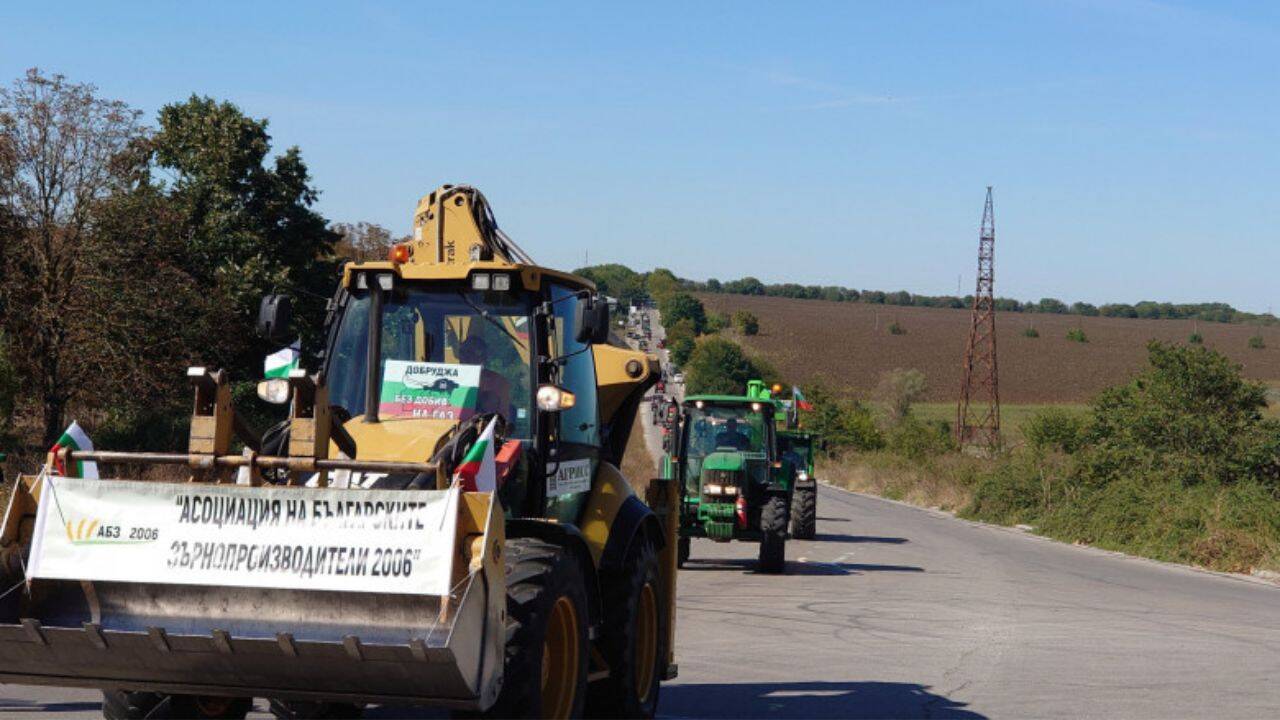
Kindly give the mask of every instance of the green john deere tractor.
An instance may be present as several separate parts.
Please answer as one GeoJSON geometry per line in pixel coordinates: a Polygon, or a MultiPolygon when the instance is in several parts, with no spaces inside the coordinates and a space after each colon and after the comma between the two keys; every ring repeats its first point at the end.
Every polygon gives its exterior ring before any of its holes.
{"type": "Polygon", "coordinates": [[[679,559],[681,566],[689,557],[692,538],[703,537],[722,542],[737,540],[760,542],[759,570],[776,574],[785,570],[785,552],[795,467],[779,455],[774,417],[779,406],[762,381],[750,381],[746,396],[698,395],[687,397],[681,405],[677,439],[667,460],[667,477],[675,479],[680,490],[679,559]]]}
{"type": "Polygon", "coordinates": [[[797,430],[777,430],[779,455],[793,466],[795,474],[794,487],[791,509],[791,536],[796,539],[813,540],[816,535],[816,519],[817,483],[814,470],[814,446],[815,436],[808,432],[797,430]]]}

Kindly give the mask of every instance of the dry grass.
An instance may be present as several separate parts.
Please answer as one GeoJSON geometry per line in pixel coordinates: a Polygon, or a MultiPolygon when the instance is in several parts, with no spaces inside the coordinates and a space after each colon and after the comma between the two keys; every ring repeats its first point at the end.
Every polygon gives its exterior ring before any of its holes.
{"type": "Polygon", "coordinates": [[[851,453],[821,462],[817,470],[818,477],[834,485],[857,492],[880,496],[920,506],[955,512],[966,506],[972,498],[975,477],[987,462],[979,458],[959,455],[944,455],[923,463],[905,459],[883,452],[868,453],[851,453]]]}

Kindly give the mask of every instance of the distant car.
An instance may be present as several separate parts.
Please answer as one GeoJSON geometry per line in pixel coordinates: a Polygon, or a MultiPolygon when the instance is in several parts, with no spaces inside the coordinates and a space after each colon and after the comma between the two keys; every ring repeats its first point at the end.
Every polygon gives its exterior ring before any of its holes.
{"type": "Polygon", "coordinates": [[[679,384],[684,384],[684,376],[682,372],[676,372],[672,377],[672,382],[679,384]]]}

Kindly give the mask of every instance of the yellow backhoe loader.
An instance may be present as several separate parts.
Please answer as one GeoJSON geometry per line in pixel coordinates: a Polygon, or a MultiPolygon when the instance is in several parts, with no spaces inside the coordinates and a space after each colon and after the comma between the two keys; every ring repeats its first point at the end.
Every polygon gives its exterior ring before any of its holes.
{"type": "MultiPolygon", "coordinates": [[[[412,240],[393,248],[387,261],[346,264],[329,312],[326,345],[315,372],[298,369],[259,385],[260,397],[289,405],[288,419],[259,438],[232,409],[228,379],[222,371],[191,367],[194,405],[187,453],[136,453],[58,449],[42,473],[18,479],[0,534],[0,640],[0,682],[101,688],[106,717],[243,717],[256,696],[282,717],[348,717],[367,704],[425,704],[502,717],[653,716],[661,680],[673,677],[676,497],[669,481],[650,480],[642,503],[618,469],[642,394],[660,375],[656,358],[608,344],[608,306],[588,280],[538,266],[498,228],[485,198],[473,187],[444,185],[418,203],[412,240]],[[175,465],[174,481],[76,478],[74,467],[92,460],[126,478],[145,465],[175,465]]],[[[258,327],[283,345],[292,337],[289,299],[274,295],[263,300],[258,327]]]]}

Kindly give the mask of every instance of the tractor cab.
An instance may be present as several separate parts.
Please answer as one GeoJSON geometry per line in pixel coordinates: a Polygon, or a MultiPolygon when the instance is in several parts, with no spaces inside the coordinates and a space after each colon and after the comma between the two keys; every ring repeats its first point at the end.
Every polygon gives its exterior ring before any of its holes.
{"type": "Polygon", "coordinates": [[[692,537],[702,537],[721,542],[740,540],[761,542],[760,565],[766,572],[781,572],[785,564],[784,549],[794,467],[779,454],[774,419],[776,404],[759,381],[752,381],[745,396],[703,395],[687,397],[680,409],[679,434],[668,466],[681,491],[680,558],[688,560],[692,537]]]}

